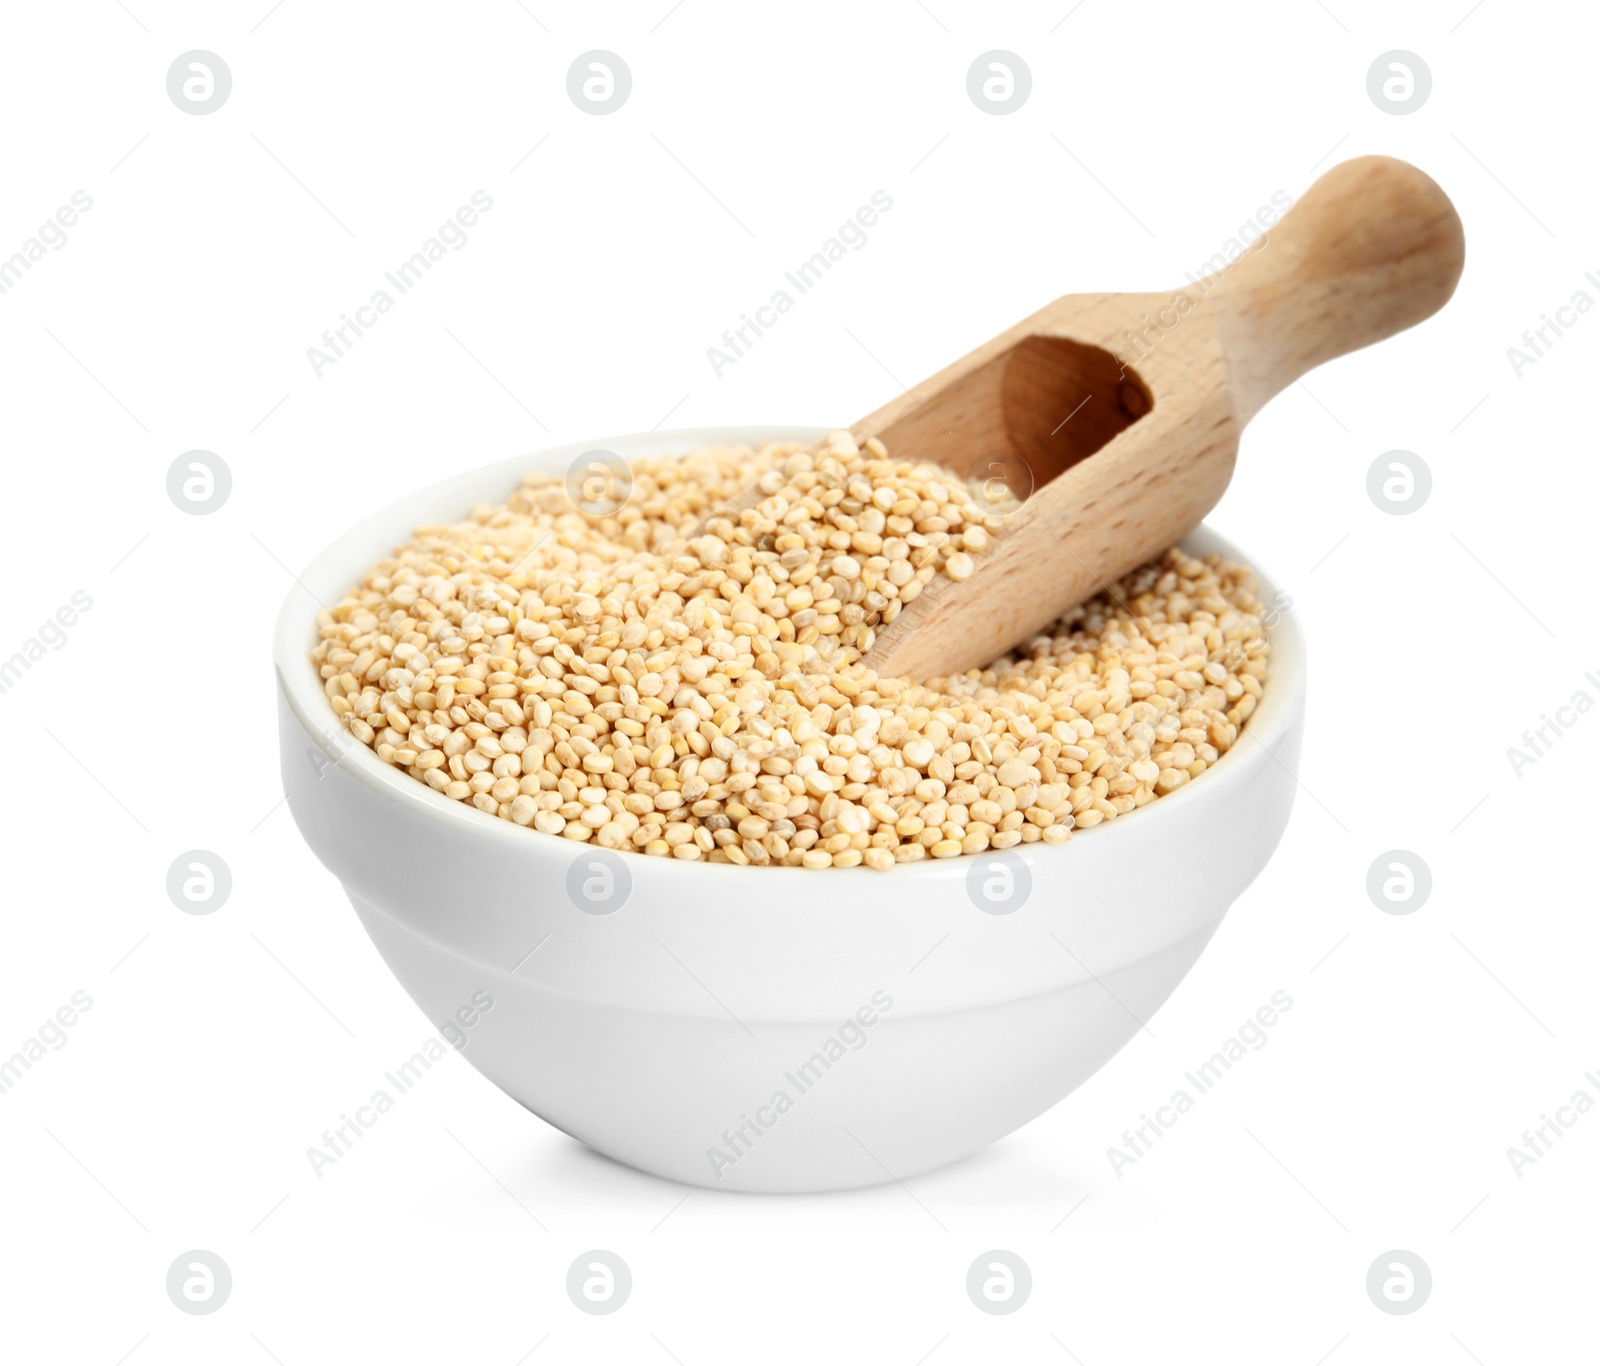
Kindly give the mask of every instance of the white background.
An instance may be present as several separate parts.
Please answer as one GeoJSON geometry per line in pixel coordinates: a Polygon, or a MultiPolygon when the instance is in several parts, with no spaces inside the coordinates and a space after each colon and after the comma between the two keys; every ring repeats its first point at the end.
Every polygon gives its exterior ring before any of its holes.
{"type": "Polygon", "coordinates": [[[1600,1068],[1591,831],[1600,718],[1590,715],[1518,778],[1505,751],[1600,669],[1594,638],[1592,381],[1600,323],[1591,313],[1518,379],[1505,351],[1600,268],[1588,135],[1600,21],[1589,7],[1343,0],[1195,5],[724,3],[341,5],[101,2],[7,7],[0,73],[6,152],[0,254],[14,252],[78,189],[94,206],[0,301],[7,562],[0,653],[16,650],[78,589],[94,600],[66,640],[2,696],[6,932],[0,968],[0,1057],[82,990],[95,1004],[1,1101],[3,1356],[17,1362],[806,1362],[1433,1362],[1592,1361],[1598,1116],[1587,1115],[1519,1178],[1506,1152],[1600,1068]],[[1315,373],[1259,416],[1214,524],[1269,566],[1303,616],[1313,667],[1303,790],[1282,847],[1167,1006],[1103,1073],[1026,1129],[952,1169],[879,1190],[809,1199],[692,1193],[601,1160],[533,1118],[453,1056],[319,1180],[305,1153],[428,1033],[280,803],[267,635],[292,570],[375,507],[449,472],[558,442],[667,425],[848,422],[1059,293],[1177,285],[1279,189],[1296,196],[1340,158],[1382,151],[1416,161],[1451,193],[1468,228],[1461,291],[1438,320],[1315,373]],[[894,199],[869,239],[720,379],[704,352],[878,189],[894,199]],[[469,238],[319,379],[305,353],[478,189],[495,200],[469,238]],[[1294,1009],[1147,1157],[1116,1175],[1106,1151],[1279,989],[1294,1009]],[[633,1268],[633,1299],[610,1318],[580,1315],[563,1292],[568,1263],[593,1246],[616,1250],[633,1268]],[[1034,1298],[1009,1318],[979,1314],[963,1289],[968,1264],[987,1248],[1012,1249],[1032,1266],[1034,1298]],[[233,1297],[209,1318],[180,1315],[163,1290],[167,1266],[188,1248],[212,1249],[233,1269],[233,1297]],[[1408,1318],[1380,1314],[1365,1294],[1366,1268],[1389,1248],[1411,1249],[1433,1269],[1433,1298],[1408,1318]],[[1022,55],[1034,77],[1028,104],[1005,118],[979,112],[964,85],[974,57],[996,47],[1022,55]],[[232,868],[232,898],[213,916],[180,915],[164,892],[168,864],[201,847],[232,868]],[[167,466],[195,447],[221,454],[235,482],[219,513],[187,517],[166,496],[167,466]],[[1364,891],[1371,861],[1402,847],[1432,868],[1433,896],[1412,916],[1381,915],[1364,891]],[[1367,498],[1367,467],[1394,447],[1421,454],[1435,483],[1420,512],[1391,517],[1367,498]],[[566,95],[568,64],[595,47],[626,59],[634,92],[618,113],[587,116],[566,95]],[[216,114],[180,113],[164,85],[173,58],[196,47],[222,55],[235,85],[216,114]],[[1367,68],[1390,48],[1419,53],[1434,75],[1428,103],[1400,118],[1368,99],[1367,68]]]}

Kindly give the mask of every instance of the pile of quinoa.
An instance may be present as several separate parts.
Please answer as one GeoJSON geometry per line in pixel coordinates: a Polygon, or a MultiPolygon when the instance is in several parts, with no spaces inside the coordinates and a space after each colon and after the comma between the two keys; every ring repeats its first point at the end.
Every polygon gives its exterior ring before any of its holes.
{"type": "Polygon", "coordinates": [[[560,475],[530,474],[502,506],[480,506],[455,524],[422,527],[334,607],[317,614],[320,638],[311,655],[342,725],[379,756],[449,798],[542,833],[616,850],[737,864],[870,868],[1065,839],[1143,806],[1197,778],[1234,744],[1262,694],[1269,648],[1250,571],[1172,549],[985,669],[921,681],[880,676],[860,661],[875,635],[939,573],[962,580],[1005,525],[1005,515],[939,466],[893,459],[880,443],[837,432],[816,447],[717,448],[633,462],[631,497],[610,516],[578,511],[560,475]],[[728,505],[755,480],[764,501],[735,513],[728,505]]]}

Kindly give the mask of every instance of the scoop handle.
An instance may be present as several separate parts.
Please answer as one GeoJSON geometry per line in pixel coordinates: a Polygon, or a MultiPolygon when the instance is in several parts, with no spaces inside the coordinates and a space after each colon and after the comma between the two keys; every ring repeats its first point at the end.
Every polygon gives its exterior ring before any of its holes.
{"type": "Polygon", "coordinates": [[[1194,286],[1214,308],[1241,426],[1278,392],[1321,363],[1386,338],[1431,316],[1451,297],[1464,266],[1464,232],[1456,210],[1441,188],[1420,169],[1392,157],[1367,156],[1340,163],[1316,181],[1291,210],[1233,265],[1194,286]]]}

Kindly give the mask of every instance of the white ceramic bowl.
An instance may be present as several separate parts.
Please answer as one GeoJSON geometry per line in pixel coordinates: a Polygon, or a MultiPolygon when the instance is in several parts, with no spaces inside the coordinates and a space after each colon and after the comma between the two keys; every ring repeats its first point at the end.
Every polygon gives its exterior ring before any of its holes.
{"type": "MultiPolygon", "coordinates": [[[[837,1190],[911,1176],[970,1154],[1051,1108],[1110,1059],[1166,999],[1277,845],[1292,805],[1303,718],[1303,649],[1292,613],[1276,621],[1269,686],[1240,743],[1194,785],[1057,847],[1025,844],[1012,851],[1032,881],[1027,903],[1009,914],[983,914],[966,889],[981,856],[870,871],[743,868],[622,855],[632,891],[612,914],[584,914],[567,892],[569,871],[593,850],[496,819],[446,798],[383,762],[339,728],[308,658],[318,601],[332,603],[417,527],[505,497],[529,468],[559,471],[596,446],[629,458],[722,443],[815,439],[823,429],[725,428],[617,437],[516,457],[452,478],[394,504],[341,537],[312,563],[284,604],[275,632],[282,770],[292,815],[313,851],[342,883],[374,943],[410,995],[483,1074],[547,1122],[616,1160],[671,1179],[724,1190],[837,1190]]],[[[1243,554],[1203,527],[1184,544],[1192,551],[1243,554]]]]}

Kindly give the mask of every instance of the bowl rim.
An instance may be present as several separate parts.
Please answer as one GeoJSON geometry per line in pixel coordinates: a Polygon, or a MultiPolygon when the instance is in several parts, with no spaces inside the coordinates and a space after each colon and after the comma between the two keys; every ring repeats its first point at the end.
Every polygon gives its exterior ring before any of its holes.
{"type": "MultiPolygon", "coordinates": [[[[478,839],[504,840],[507,855],[553,855],[576,842],[530,830],[446,797],[382,759],[338,725],[308,654],[316,639],[316,614],[324,605],[312,587],[319,587],[334,600],[356,582],[346,562],[369,565],[389,554],[416,526],[464,515],[477,503],[511,494],[524,474],[558,467],[595,449],[627,455],[679,454],[714,445],[757,445],[777,441],[810,442],[838,428],[794,425],[737,424],[607,436],[547,447],[466,469],[403,496],[344,531],[317,554],[285,595],[274,625],[273,658],[279,693],[309,741],[380,800],[478,839]],[[471,492],[499,487],[502,493],[471,492]]],[[[1219,800],[1263,763],[1280,764],[1276,753],[1299,719],[1305,692],[1305,645],[1292,600],[1287,599],[1270,631],[1274,663],[1260,702],[1242,733],[1257,742],[1248,748],[1237,742],[1202,778],[1141,808],[1137,822],[1113,820],[1058,845],[1019,844],[1006,851],[1028,860],[1069,858],[1077,840],[1160,839],[1155,820],[1180,821],[1196,801],[1219,800]]],[[[945,880],[966,875],[969,858],[925,859],[881,871],[866,868],[830,869],[828,885],[842,891],[841,877],[945,880]]],[[[1219,553],[1254,570],[1264,600],[1279,590],[1275,577],[1255,559],[1204,523],[1178,543],[1192,554],[1219,553]]],[[[662,858],[647,859],[656,876],[691,878],[749,876],[736,865],[662,858]]],[[[813,878],[820,870],[782,867],[761,870],[767,879],[813,878]]]]}

